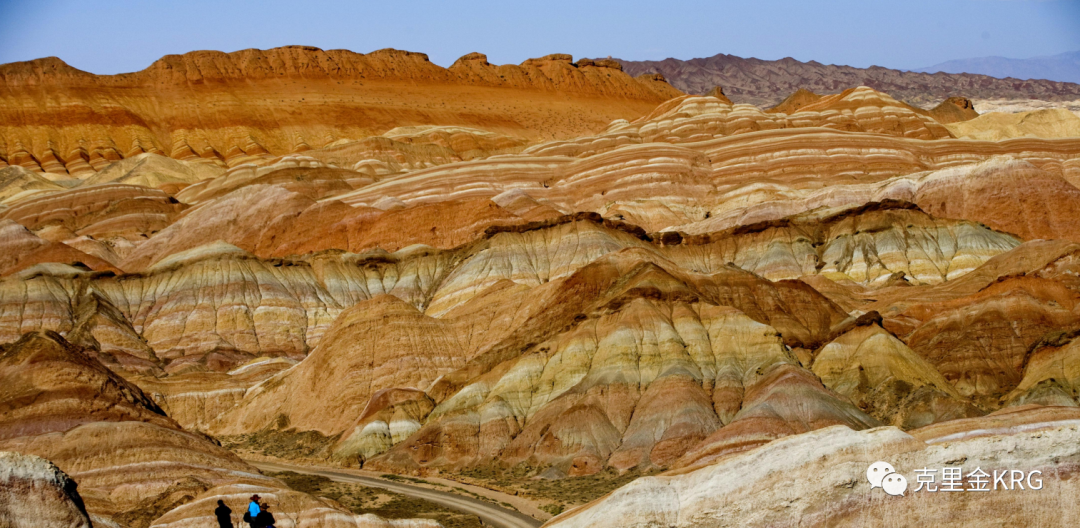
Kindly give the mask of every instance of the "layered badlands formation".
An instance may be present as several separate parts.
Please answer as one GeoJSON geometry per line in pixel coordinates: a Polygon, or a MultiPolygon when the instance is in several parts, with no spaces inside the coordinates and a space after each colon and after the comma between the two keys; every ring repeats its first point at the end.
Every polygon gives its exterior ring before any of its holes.
{"type": "Polygon", "coordinates": [[[0,66],[0,162],[66,178],[86,179],[115,161],[148,153],[224,166],[331,145],[338,141],[371,137],[401,126],[451,125],[473,127],[530,138],[565,138],[586,133],[616,118],[635,118],[679,92],[661,80],[630,78],[616,61],[586,59],[574,63],[570,55],[554,54],[513,65],[493,66],[482,53],[464,55],[448,69],[432,64],[424,54],[387,49],[366,54],[295,46],[266,50],[251,49],[230,53],[202,51],[166,56],[140,72],[102,77],[72,68],[55,57],[0,66]]]}
{"type": "Polygon", "coordinates": [[[890,426],[858,432],[839,425],[784,439],[703,467],[690,466],[661,476],[641,478],[595,503],[556,518],[544,526],[559,527],[620,526],[711,526],[720,527],[753,525],[790,526],[873,525],[892,522],[908,525],[962,524],[966,526],[1059,525],[1062,517],[1076,515],[1077,471],[1080,454],[1077,449],[1078,415],[1075,409],[1057,408],[1051,412],[1031,408],[977,419],[968,419],[904,432],[890,426]],[[916,469],[956,465],[973,473],[977,467],[990,475],[1001,470],[1022,472],[1020,487],[1005,479],[1011,489],[956,493],[915,491],[916,469]],[[865,477],[866,467],[878,460],[889,461],[910,482],[904,497],[891,497],[871,488],[865,477]],[[1031,471],[1040,471],[1029,484],[1027,477],[1031,471]]]}
{"type": "Polygon", "coordinates": [[[977,100],[973,101],[976,111],[980,113],[1015,113],[1062,108],[1068,110],[1073,113],[1080,115],[1080,99],[1069,101],[1045,101],[1022,98],[1023,99],[1003,99],[977,100]]]}
{"type": "MultiPolygon", "coordinates": [[[[258,493],[276,505],[278,514],[297,523],[312,523],[321,526],[359,527],[380,526],[380,519],[352,515],[334,504],[291,490],[277,480],[268,478],[206,437],[183,430],[136,387],[100,364],[81,348],[52,332],[29,333],[0,352],[0,451],[16,452],[0,454],[0,475],[4,480],[2,499],[9,507],[1,513],[16,526],[89,526],[88,513],[99,526],[165,527],[202,526],[212,519],[212,510],[217,500],[225,500],[238,512],[252,493],[258,493]]],[[[409,526],[429,526],[421,520],[409,526]]]]}
{"type": "MultiPolygon", "coordinates": [[[[798,518],[859,521],[916,510],[909,498],[885,506],[858,487],[830,484],[866,460],[889,456],[897,466],[961,458],[1056,471],[1052,483],[1068,488],[1080,373],[1080,138],[957,139],[955,131],[976,121],[969,100],[955,99],[927,112],[863,86],[824,96],[802,91],[769,112],[715,96],[681,96],[653,79],[633,80],[609,63],[553,56],[516,67],[495,67],[472,55],[445,70],[401,53],[350,54],[286,49],[171,57],[147,72],[106,78],[30,64],[5,67],[37,80],[8,93],[81,97],[90,81],[110,97],[149,79],[199,79],[154,87],[207,103],[230,92],[241,101],[215,115],[239,122],[263,147],[219,158],[142,152],[81,172],[35,160],[0,169],[0,368],[0,449],[46,457],[77,482],[88,513],[127,526],[198,526],[221,496],[235,502],[255,489],[310,522],[373,523],[262,475],[204,435],[250,450],[313,461],[419,474],[502,468],[567,478],[613,471],[661,472],[552,522],[581,527],[611,515],[627,525],[744,523],[787,524],[798,518]],[[336,130],[336,139],[298,150],[282,143],[288,121],[255,122],[242,113],[309,84],[301,98],[330,96],[360,73],[366,90],[399,85],[390,78],[470,96],[459,113],[396,116],[376,130],[348,130],[337,106],[310,114],[313,130],[336,130]],[[470,103],[534,105],[506,94],[553,97],[600,112],[547,140],[548,124],[515,117],[497,123],[469,109],[470,103]],[[826,470],[826,489],[774,487],[775,469],[807,482],[826,470]],[[821,493],[790,511],[779,505],[796,493],[821,493]],[[1004,441],[1035,454],[1024,461],[995,447],[1004,441]],[[715,495],[710,482],[744,474],[715,495]],[[394,60],[428,72],[415,78],[394,60]]],[[[120,137],[119,129],[73,124],[7,102],[0,110],[22,115],[3,137],[40,134],[58,144],[75,128],[120,137]]],[[[181,116],[148,113],[126,128],[159,143],[187,125],[181,116]]],[[[962,508],[1041,515],[1053,506],[1040,497],[1031,501],[965,502],[962,508]]],[[[184,130],[227,151],[226,121],[184,130]]],[[[947,498],[918,518],[951,523],[947,498]]]]}
{"type": "Polygon", "coordinates": [[[1064,108],[1057,108],[1007,114],[1001,113],[990,113],[968,121],[955,123],[947,127],[956,137],[968,137],[973,139],[994,140],[1023,137],[1063,138],[1080,136],[1080,117],[1064,108]]]}

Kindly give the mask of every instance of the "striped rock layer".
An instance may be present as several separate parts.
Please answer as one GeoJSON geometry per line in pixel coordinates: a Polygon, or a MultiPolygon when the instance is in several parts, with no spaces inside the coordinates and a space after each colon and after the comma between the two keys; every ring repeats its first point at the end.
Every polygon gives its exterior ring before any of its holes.
{"type": "MultiPolygon", "coordinates": [[[[0,448],[46,456],[78,482],[89,512],[131,525],[197,526],[218,496],[232,501],[252,491],[275,497],[308,523],[374,523],[263,477],[203,433],[264,453],[413,474],[480,469],[569,478],[600,473],[669,471],[553,521],[588,526],[603,517],[633,523],[711,525],[718,510],[735,524],[785,524],[796,518],[865,521],[878,511],[838,483],[819,493],[825,510],[778,509],[790,491],[772,481],[779,474],[820,474],[842,484],[856,451],[948,462],[967,456],[1001,465],[1017,461],[992,447],[999,441],[1032,446],[1029,468],[1070,474],[1069,422],[1077,405],[1076,336],[1080,323],[1080,138],[957,139],[929,113],[862,86],[767,112],[717,97],[680,96],[655,79],[630,79],[608,62],[551,56],[515,67],[495,67],[473,54],[444,70],[415,55],[385,51],[364,55],[291,48],[171,57],[145,72],[99,79],[43,62],[6,67],[3,111],[17,117],[0,134],[23,143],[0,170],[0,338],[4,346],[0,448]],[[464,101],[525,105],[544,115],[543,99],[590,111],[556,131],[546,117],[495,108],[502,121],[461,120],[414,103],[414,114],[375,130],[335,103],[308,114],[318,135],[291,139],[288,122],[226,121],[282,97],[328,103],[357,71],[372,75],[369,89],[437,92],[429,77],[464,101]],[[72,159],[45,153],[67,149],[61,117],[26,111],[25,99],[45,86],[77,99],[90,84],[106,99],[150,79],[175,81],[152,90],[179,94],[174,110],[111,106],[131,118],[117,129],[78,124],[94,137],[138,137],[141,153],[102,150],[72,159]],[[183,114],[241,79],[270,88],[194,130],[183,114]],[[1016,436],[1041,422],[1054,422],[1042,439],[1016,436]],[[733,482],[713,499],[703,496],[714,478],[733,482]],[[934,438],[967,443],[942,455],[934,438]],[[750,511],[723,509],[746,499],[750,511]]],[[[1050,512],[1042,500],[987,504],[973,500],[965,507],[1007,511],[1050,512]]],[[[952,522],[949,500],[917,513],[928,523],[952,522]]]]}
{"type": "Polygon", "coordinates": [[[201,51],[163,57],[143,71],[128,74],[100,76],[78,70],[54,57],[0,66],[0,161],[39,172],[86,179],[115,161],[150,153],[226,167],[328,145],[341,139],[372,137],[402,126],[452,125],[490,129],[510,135],[544,139],[574,137],[617,118],[635,118],[680,92],[663,81],[630,78],[615,61],[573,61],[569,55],[554,54],[515,65],[492,66],[483,54],[467,54],[448,69],[435,65],[424,54],[386,49],[365,54],[300,46],[262,50],[249,49],[232,53],[201,51]]]}
{"type": "Polygon", "coordinates": [[[54,332],[31,333],[0,350],[0,452],[0,477],[4,482],[2,498],[11,505],[2,512],[16,526],[91,526],[87,511],[97,525],[135,527],[160,526],[204,526],[213,510],[180,509],[190,501],[213,504],[227,499],[238,512],[246,497],[259,492],[273,502],[279,513],[322,525],[348,527],[380,526],[377,519],[364,518],[342,511],[339,507],[289,489],[279,481],[265,476],[206,437],[182,429],[137,388],[96,361],[86,349],[72,344],[54,332]],[[29,507],[37,507],[32,516],[29,507]]]}

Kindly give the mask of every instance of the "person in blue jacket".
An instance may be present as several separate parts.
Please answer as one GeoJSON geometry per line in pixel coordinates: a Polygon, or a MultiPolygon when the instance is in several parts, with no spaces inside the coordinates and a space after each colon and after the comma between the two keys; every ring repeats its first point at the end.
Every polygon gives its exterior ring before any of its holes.
{"type": "Polygon", "coordinates": [[[247,521],[252,528],[257,527],[257,518],[261,511],[259,503],[260,499],[259,495],[256,494],[251,497],[248,507],[245,521],[247,521]]]}

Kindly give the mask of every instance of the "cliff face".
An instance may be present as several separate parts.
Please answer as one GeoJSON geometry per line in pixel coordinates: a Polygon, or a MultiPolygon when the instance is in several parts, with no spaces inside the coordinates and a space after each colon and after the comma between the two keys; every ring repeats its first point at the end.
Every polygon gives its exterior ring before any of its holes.
{"type": "Polygon", "coordinates": [[[102,77],[77,70],[54,58],[0,66],[0,161],[66,177],[87,177],[110,163],[147,152],[224,166],[243,160],[285,154],[346,139],[359,139],[409,125],[461,125],[479,127],[530,139],[570,137],[597,130],[613,119],[638,117],[659,102],[682,94],[666,83],[633,79],[612,64],[587,61],[575,64],[568,55],[551,55],[516,65],[492,66],[482,54],[468,54],[448,69],[433,65],[424,54],[387,49],[366,54],[297,46],[267,50],[246,50],[230,53],[203,51],[164,57],[141,72],[102,77]]]}

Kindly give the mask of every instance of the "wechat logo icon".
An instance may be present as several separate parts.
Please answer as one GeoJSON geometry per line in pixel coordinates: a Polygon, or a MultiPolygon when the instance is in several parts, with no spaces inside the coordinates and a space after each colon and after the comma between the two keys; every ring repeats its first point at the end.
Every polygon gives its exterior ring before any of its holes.
{"type": "Polygon", "coordinates": [[[894,467],[890,464],[881,460],[870,465],[866,472],[866,476],[871,485],[871,489],[881,487],[888,495],[895,496],[903,496],[907,488],[907,484],[906,477],[896,472],[894,467]]]}

